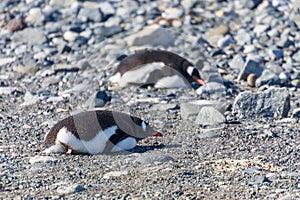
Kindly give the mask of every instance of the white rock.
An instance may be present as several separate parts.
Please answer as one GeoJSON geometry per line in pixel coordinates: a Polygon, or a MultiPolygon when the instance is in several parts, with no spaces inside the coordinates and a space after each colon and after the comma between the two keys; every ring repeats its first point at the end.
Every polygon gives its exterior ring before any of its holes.
{"type": "Polygon", "coordinates": [[[128,45],[131,46],[141,46],[145,45],[158,46],[165,46],[163,47],[171,46],[173,45],[175,40],[174,39],[173,35],[166,29],[161,28],[158,26],[149,26],[137,33],[127,37],[128,38],[125,38],[128,45]]]}
{"type": "Polygon", "coordinates": [[[183,9],[175,8],[168,8],[162,13],[162,17],[169,18],[182,18],[184,15],[184,11],[183,9]]]}
{"type": "Polygon", "coordinates": [[[49,162],[57,162],[58,160],[58,159],[51,156],[42,156],[36,155],[38,156],[35,156],[31,158],[30,158],[29,162],[32,164],[42,162],[44,163],[49,162]]]}
{"type": "Polygon", "coordinates": [[[3,66],[4,66],[11,63],[15,61],[17,59],[14,57],[7,57],[5,58],[0,58],[0,67],[3,66]]]}
{"type": "Polygon", "coordinates": [[[34,8],[30,9],[28,16],[25,19],[25,21],[30,24],[38,24],[42,23],[45,19],[45,15],[43,13],[40,8],[34,8]]]}
{"type": "Polygon", "coordinates": [[[123,175],[127,175],[128,173],[128,171],[113,171],[109,172],[103,175],[104,180],[105,179],[108,179],[114,177],[118,177],[123,175]]]}
{"type": "Polygon", "coordinates": [[[64,39],[69,42],[74,42],[77,38],[79,34],[75,32],[70,31],[66,31],[63,36],[64,39]]]}

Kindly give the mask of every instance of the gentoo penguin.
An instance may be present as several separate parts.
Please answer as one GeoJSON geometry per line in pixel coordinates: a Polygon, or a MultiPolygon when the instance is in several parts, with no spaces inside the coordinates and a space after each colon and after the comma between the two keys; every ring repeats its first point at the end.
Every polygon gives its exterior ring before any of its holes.
{"type": "Polygon", "coordinates": [[[95,111],[86,111],[66,118],[55,124],[45,137],[44,144],[46,148],[43,152],[48,153],[65,153],[69,154],[74,153],[81,153],[94,154],[115,152],[134,148],[138,141],[149,136],[162,136],[162,134],[153,130],[153,128],[146,122],[139,118],[122,113],[106,110],[99,110],[95,111]]]}
{"type": "Polygon", "coordinates": [[[145,86],[153,86],[157,88],[184,88],[191,87],[191,84],[195,82],[200,85],[205,85],[204,81],[201,79],[200,74],[197,68],[190,62],[184,58],[174,53],[168,51],[160,50],[144,50],[136,53],[125,58],[118,64],[117,69],[113,76],[109,80],[114,83],[118,83],[120,86],[124,87],[130,84],[132,85],[145,86]]]}

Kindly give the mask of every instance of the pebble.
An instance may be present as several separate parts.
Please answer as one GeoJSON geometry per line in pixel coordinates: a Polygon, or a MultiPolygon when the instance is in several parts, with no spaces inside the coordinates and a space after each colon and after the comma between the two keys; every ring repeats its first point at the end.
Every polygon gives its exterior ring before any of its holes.
{"type": "Polygon", "coordinates": [[[51,156],[42,156],[38,155],[36,156],[35,156],[31,158],[30,158],[29,162],[32,164],[39,163],[43,162],[42,163],[57,162],[60,160],[51,156]]]}
{"type": "Polygon", "coordinates": [[[196,124],[203,125],[213,125],[220,124],[225,122],[225,118],[216,108],[212,107],[203,107],[200,111],[196,119],[196,124]]]}
{"type": "Polygon", "coordinates": [[[128,171],[113,171],[109,172],[103,175],[104,180],[105,179],[108,179],[116,177],[124,176],[128,175],[128,171]]]}
{"type": "Polygon", "coordinates": [[[26,18],[25,17],[25,22],[28,24],[42,24],[44,22],[45,18],[45,16],[40,8],[34,8],[30,9],[28,14],[26,18]]]}
{"type": "Polygon", "coordinates": [[[163,163],[171,161],[175,161],[176,160],[172,157],[171,156],[159,153],[145,153],[143,154],[142,154],[136,158],[136,162],[140,163],[141,164],[148,164],[159,163],[163,163]]]}
{"type": "Polygon", "coordinates": [[[256,85],[255,83],[258,77],[256,76],[258,75],[253,74],[249,74],[247,78],[247,82],[248,86],[253,87],[257,86],[256,85]]]}
{"type": "Polygon", "coordinates": [[[13,69],[13,71],[23,74],[32,74],[36,73],[39,69],[39,67],[35,66],[14,66],[13,69]]]}
{"type": "Polygon", "coordinates": [[[163,111],[174,110],[179,109],[179,106],[176,104],[172,104],[172,103],[170,104],[155,104],[151,106],[151,110],[158,110],[163,111]]]}
{"type": "Polygon", "coordinates": [[[35,104],[39,101],[39,97],[38,96],[34,94],[29,91],[27,91],[24,96],[24,101],[22,105],[23,106],[29,106],[35,104]]]}
{"type": "Polygon", "coordinates": [[[236,54],[230,62],[229,61],[229,66],[234,69],[238,69],[241,70],[245,64],[245,61],[243,57],[239,54],[237,54],[237,56],[236,54]]]}
{"type": "Polygon", "coordinates": [[[74,42],[79,36],[79,34],[75,32],[71,31],[67,31],[63,34],[63,38],[67,41],[70,42],[74,42]]]}
{"type": "Polygon", "coordinates": [[[3,86],[5,87],[0,86],[0,95],[7,94],[5,95],[9,95],[18,90],[18,88],[17,87],[3,86]]]}
{"type": "Polygon", "coordinates": [[[56,191],[57,191],[58,194],[63,195],[69,195],[74,193],[78,193],[85,190],[85,189],[82,185],[74,183],[62,183],[58,184],[55,184],[59,186],[56,191]]]}
{"type": "Polygon", "coordinates": [[[89,22],[87,21],[98,22],[102,22],[104,19],[103,15],[100,9],[98,8],[81,8],[77,17],[79,19],[83,22],[89,22]]]}
{"type": "Polygon", "coordinates": [[[247,60],[245,64],[239,74],[238,79],[239,80],[246,80],[249,74],[254,74],[258,76],[259,77],[262,73],[264,69],[260,64],[255,61],[250,59],[251,60],[247,60]]]}
{"type": "Polygon", "coordinates": [[[290,96],[288,90],[285,88],[274,88],[265,91],[253,93],[249,91],[239,93],[234,102],[233,107],[233,113],[237,113],[240,118],[250,118],[267,117],[271,117],[278,118],[287,117],[288,113],[290,109],[290,96]]]}
{"type": "Polygon", "coordinates": [[[15,31],[12,37],[12,40],[17,43],[19,42],[23,43],[27,43],[29,45],[40,45],[47,41],[47,39],[43,32],[42,28],[26,28],[20,31],[16,32],[15,31]]]}
{"type": "Polygon", "coordinates": [[[128,36],[130,37],[125,38],[126,41],[129,46],[141,46],[146,45],[157,46],[161,46],[166,47],[174,45],[175,40],[171,33],[167,30],[156,26],[150,26],[152,27],[147,27],[139,32],[135,34],[128,36]]]}
{"type": "Polygon", "coordinates": [[[16,59],[16,57],[8,57],[4,58],[0,58],[0,67],[13,63],[16,59]]]}
{"type": "Polygon", "coordinates": [[[300,118],[300,108],[297,108],[293,110],[292,115],[291,117],[294,118],[300,118]]]}
{"type": "Polygon", "coordinates": [[[298,50],[293,56],[292,58],[297,62],[300,62],[300,50],[298,50]]]}
{"type": "Polygon", "coordinates": [[[184,15],[184,11],[183,9],[175,8],[167,8],[167,10],[166,8],[162,14],[162,17],[169,18],[182,18],[184,15]]]}
{"type": "Polygon", "coordinates": [[[7,30],[11,32],[13,32],[21,30],[25,27],[25,24],[22,19],[18,18],[13,18],[15,19],[10,20],[8,24],[7,25],[7,30]]]}
{"type": "Polygon", "coordinates": [[[182,103],[180,104],[180,108],[181,118],[185,120],[195,121],[200,111],[203,107],[212,106],[218,108],[222,111],[221,103],[218,101],[199,100],[198,100],[197,101],[193,101],[186,103],[182,103]]]}
{"type": "Polygon", "coordinates": [[[256,79],[255,84],[256,87],[260,87],[264,85],[280,85],[281,81],[281,80],[277,74],[270,70],[264,70],[261,75],[261,76],[256,79]]]}

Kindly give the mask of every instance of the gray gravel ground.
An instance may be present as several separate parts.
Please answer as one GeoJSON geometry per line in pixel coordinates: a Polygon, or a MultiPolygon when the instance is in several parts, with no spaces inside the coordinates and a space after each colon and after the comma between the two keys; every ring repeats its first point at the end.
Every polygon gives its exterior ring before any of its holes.
{"type": "Polygon", "coordinates": [[[202,1],[187,0],[177,1],[155,1],[139,0],[116,1],[38,0],[21,0],[13,1],[5,0],[0,2],[0,185],[0,199],[93,199],[283,199],[296,199],[300,198],[299,171],[300,126],[298,116],[291,114],[300,106],[300,9],[298,0],[202,1]],[[98,90],[105,90],[112,98],[106,108],[132,114],[148,121],[164,133],[164,137],[144,139],[134,150],[110,155],[44,155],[41,151],[44,136],[57,121],[73,113],[90,108],[88,99],[98,90]],[[210,83],[222,81],[206,92],[198,96],[193,90],[140,88],[130,87],[123,89],[109,83],[108,79],[116,67],[118,56],[134,52],[138,48],[125,38],[154,23],[162,24],[173,38],[167,46],[160,46],[144,35],[142,47],[167,49],[183,56],[195,63],[204,59],[203,76],[210,83]],[[290,94],[291,108],[286,119],[253,117],[248,119],[240,119],[231,111],[234,100],[238,93],[245,91],[260,92],[270,87],[286,87],[290,94]],[[194,121],[182,120],[180,107],[182,103],[199,99],[216,100],[226,104],[226,123],[210,126],[197,125],[194,121]],[[250,88],[242,77],[247,65],[246,60],[252,60],[257,68],[269,69],[273,72],[272,76],[262,73],[259,88],[250,88]]]}

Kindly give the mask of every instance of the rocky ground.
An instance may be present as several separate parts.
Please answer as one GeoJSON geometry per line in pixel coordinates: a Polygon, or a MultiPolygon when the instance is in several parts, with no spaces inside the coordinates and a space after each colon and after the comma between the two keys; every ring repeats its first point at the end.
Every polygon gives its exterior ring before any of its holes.
{"type": "Polygon", "coordinates": [[[298,199],[300,195],[299,170],[300,127],[299,123],[300,83],[300,5],[298,0],[231,0],[225,1],[167,0],[159,1],[137,0],[115,1],[39,0],[1,0],[0,5],[0,161],[0,199],[35,199],[39,198],[70,199],[280,199],[298,199]],[[44,155],[41,151],[44,136],[57,121],[73,113],[93,108],[99,100],[94,94],[98,91],[103,91],[112,97],[104,108],[126,112],[147,120],[165,135],[161,138],[148,138],[142,141],[132,151],[109,155],[44,155]],[[208,84],[197,91],[180,89],[159,89],[130,87],[123,89],[108,82],[121,56],[144,48],[164,49],[177,53],[198,65],[202,70],[202,76],[208,84]]]}

